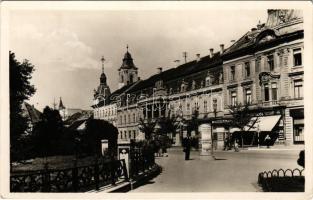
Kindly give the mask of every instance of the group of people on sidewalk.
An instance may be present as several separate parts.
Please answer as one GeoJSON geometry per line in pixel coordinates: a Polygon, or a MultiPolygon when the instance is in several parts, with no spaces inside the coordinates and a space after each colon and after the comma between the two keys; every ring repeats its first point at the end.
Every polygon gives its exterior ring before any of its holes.
{"type": "MultiPolygon", "coordinates": [[[[239,152],[239,140],[237,139],[232,138],[231,136],[227,136],[224,141],[224,146],[223,150],[225,151],[232,150],[233,147],[235,151],[235,152],[239,152]]],[[[267,147],[268,149],[270,146],[271,142],[271,138],[269,134],[268,133],[264,139],[264,143],[267,147]]]]}
{"type": "MultiPolygon", "coordinates": [[[[232,136],[227,136],[224,141],[224,146],[223,150],[226,151],[234,149],[235,152],[239,152],[239,140],[235,138],[230,137],[232,136]]],[[[183,138],[182,145],[183,143],[183,151],[185,154],[185,160],[189,160],[190,158],[190,153],[192,145],[192,138],[189,136],[185,137],[187,138],[183,138]]],[[[267,134],[264,140],[265,145],[266,143],[267,148],[271,147],[270,146],[271,141],[271,137],[267,134]]]]}

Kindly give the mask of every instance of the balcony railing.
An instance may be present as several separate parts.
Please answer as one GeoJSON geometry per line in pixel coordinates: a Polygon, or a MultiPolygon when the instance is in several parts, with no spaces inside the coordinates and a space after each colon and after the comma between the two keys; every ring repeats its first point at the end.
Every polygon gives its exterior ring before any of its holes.
{"type": "Polygon", "coordinates": [[[274,100],[270,101],[264,101],[262,102],[262,106],[272,106],[279,105],[279,104],[277,100],[274,100]]]}

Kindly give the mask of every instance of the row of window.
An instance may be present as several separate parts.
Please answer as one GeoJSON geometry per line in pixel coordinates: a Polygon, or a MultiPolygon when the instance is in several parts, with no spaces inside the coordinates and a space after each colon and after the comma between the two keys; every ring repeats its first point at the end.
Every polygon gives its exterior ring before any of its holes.
{"type": "MultiPolygon", "coordinates": [[[[185,111],[191,113],[189,112],[196,110],[200,110],[201,112],[200,106],[198,100],[196,103],[195,101],[192,107],[192,111],[191,109],[191,105],[190,103],[186,103],[186,107],[185,111]]],[[[217,110],[218,108],[217,104],[217,100],[215,97],[211,102],[212,108],[213,110],[217,110]]],[[[203,112],[208,112],[208,102],[207,100],[203,100],[203,112]]],[[[183,111],[183,107],[181,103],[178,106],[178,110],[183,111]]],[[[175,110],[176,109],[177,111],[177,108],[174,108],[174,105],[171,105],[171,110],[175,110]]]]}
{"type": "Polygon", "coordinates": [[[111,116],[116,115],[116,109],[112,108],[107,109],[109,110],[105,109],[99,110],[95,110],[95,117],[97,117],[101,118],[111,116]]]}
{"type": "MultiPolygon", "coordinates": [[[[301,48],[298,48],[293,50],[293,66],[301,66],[302,64],[302,57],[301,48]]],[[[272,54],[267,56],[266,61],[267,66],[270,71],[274,71],[275,69],[274,55],[272,54]]],[[[244,78],[247,78],[251,76],[251,69],[250,62],[245,62],[244,65],[244,78]]],[[[234,66],[230,66],[230,81],[232,81],[236,80],[236,67],[234,66]]],[[[258,57],[255,62],[255,72],[260,72],[261,61],[261,57],[258,57]]]]}
{"type": "Polygon", "coordinates": [[[134,112],[131,116],[131,114],[126,115],[128,114],[121,115],[120,118],[119,124],[135,123],[137,120],[136,115],[134,112]]]}
{"type": "Polygon", "coordinates": [[[120,131],[119,138],[122,139],[136,139],[137,134],[136,130],[131,131],[131,130],[127,131],[120,131]]]}
{"type": "MultiPolygon", "coordinates": [[[[263,101],[267,102],[268,101],[277,101],[278,99],[278,87],[276,82],[271,82],[273,83],[267,83],[263,84],[262,90],[263,97],[263,101]]],[[[294,84],[293,92],[295,100],[296,99],[303,98],[303,81],[301,80],[295,80],[293,86],[294,84]]],[[[245,88],[244,91],[244,99],[245,103],[252,103],[252,95],[251,88],[245,88]]],[[[236,105],[237,101],[238,103],[237,95],[237,91],[230,91],[230,101],[231,105],[236,105]]]]}

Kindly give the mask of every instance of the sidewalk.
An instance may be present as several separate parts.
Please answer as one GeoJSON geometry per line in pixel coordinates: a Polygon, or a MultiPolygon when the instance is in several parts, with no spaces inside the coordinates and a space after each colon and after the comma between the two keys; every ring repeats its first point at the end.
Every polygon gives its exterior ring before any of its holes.
{"type": "Polygon", "coordinates": [[[273,145],[275,146],[270,146],[270,148],[265,147],[267,146],[253,147],[248,147],[247,150],[295,150],[300,151],[305,149],[305,145],[288,145],[290,146],[284,145],[273,145]]]}
{"type": "Polygon", "coordinates": [[[191,160],[185,161],[182,149],[174,148],[168,151],[169,157],[157,157],[156,161],[163,169],[161,174],[144,185],[130,192],[259,192],[260,190],[257,184],[258,173],[275,169],[289,169],[300,168],[297,163],[298,152],[294,151],[254,151],[244,150],[239,152],[229,151],[222,151],[213,153],[216,159],[213,161],[200,159],[199,151],[191,151],[191,160]]]}

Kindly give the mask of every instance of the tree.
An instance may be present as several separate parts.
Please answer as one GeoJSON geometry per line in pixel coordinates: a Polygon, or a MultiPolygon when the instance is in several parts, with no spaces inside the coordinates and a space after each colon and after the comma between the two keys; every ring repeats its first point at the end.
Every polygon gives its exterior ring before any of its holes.
{"type": "Polygon", "coordinates": [[[168,116],[160,118],[158,121],[160,128],[159,132],[164,135],[168,134],[166,133],[171,133],[173,137],[175,135],[178,124],[177,120],[178,118],[178,117],[174,115],[170,115],[170,111],[168,115],[168,116]]]}
{"type": "Polygon", "coordinates": [[[62,118],[58,110],[51,109],[50,107],[46,106],[43,111],[43,112],[41,116],[41,121],[37,123],[34,127],[33,135],[34,139],[34,145],[38,156],[43,157],[51,156],[54,155],[63,154],[61,145],[60,141],[62,137],[64,132],[64,128],[62,118]]]}
{"type": "Polygon", "coordinates": [[[153,138],[154,130],[156,125],[156,121],[153,121],[150,119],[145,120],[141,118],[139,120],[139,130],[145,134],[145,139],[148,140],[152,140],[153,138]]]}
{"type": "Polygon", "coordinates": [[[92,153],[97,157],[101,155],[101,141],[102,139],[106,139],[108,140],[108,144],[109,156],[112,157],[116,157],[117,155],[117,143],[118,131],[116,127],[110,123],[106,121],[98,119],[93,119],[91,118],[87,120],[86,127],[86,133],[87,139],[88,144],[91,149],[92,153]]]}
{"type": "MultiPolygon", "coordinates": [[[[249,131],[252,128],[256,128],[255,126],[258,121],[258,117],[254,117],[251,112],[250,108],[251,104],[249,103],[242,104],[240,103],[236,103],[235,105],[231,105],[228,107],[229,109],[230,114],[232,115],[232,119],[230,121],[230,126],[234,127],[239,128],[241,133],[245,131],[249,131]]],[[[243,138],[242,134],[240,134],[241,138],[241,144],[243,148],[243,138]]]]}
{"type": "Polygon", "coordinates": [[[32,77],[32,73],[34,70],[34,66],[27,60],[25,60],[21,63],[16,60],[14,52],[9,51],[9,72],[10,106],[10,149],[11,161],[23,159],[22,154],[23,156],[23,149],[20,148],[20,145],[22,138],[28,128],[28,119],[22,116],[22,103],[30,98],[36,91],[34,86],[30,84],[30,80],[32,77]]]}
{"type": "Polygon", "coordinates": [[[304,169],[305,165],[305,152],[303,149],[301,152],[300,150],[299,156],[297,160],[298,165],[302,166],[304,169]]]}

